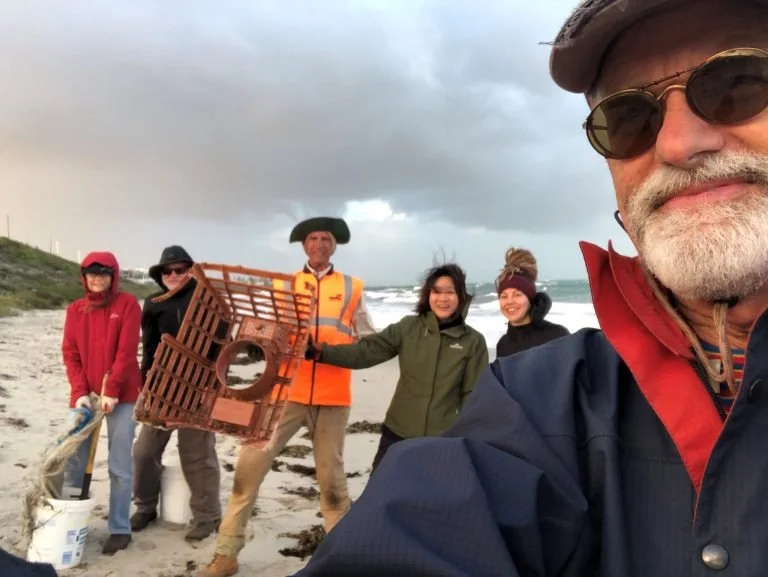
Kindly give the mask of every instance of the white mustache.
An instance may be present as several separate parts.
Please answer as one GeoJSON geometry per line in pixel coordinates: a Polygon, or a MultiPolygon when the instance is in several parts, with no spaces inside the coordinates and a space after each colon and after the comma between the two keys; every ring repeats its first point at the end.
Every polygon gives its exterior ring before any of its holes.
{"type": "Polygon", "coordinates": [[[627,220],[630,227],[636,230],[637,225],[642,226],[643,221],[653,212],[684,189],[718,180],[739,179],[749,183],[758,183],[768,191],[768,156],[741,151],[711,154],[699,165],[692,169],[686,169],[665,165],[656,170],[640,185],[633,191],[628,202],[627,220]]]}

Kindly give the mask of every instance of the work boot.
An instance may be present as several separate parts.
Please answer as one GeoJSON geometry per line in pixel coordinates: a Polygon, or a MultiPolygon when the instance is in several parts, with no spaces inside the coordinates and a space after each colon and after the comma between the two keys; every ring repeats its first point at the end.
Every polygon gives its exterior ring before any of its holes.
{"type": "Polygon", "coordinates": [[[197,573],[195,577],[230,577],[234,575],[238,572],[238,566],[237,559],[235,558],[219,554],[215,554],[214,558],[209,565],[197,573]]]}
{"type": "Polygon", "coordinates": [[[125,534],[119,534],[117,535],[110,535],[103,547],[102,552],[105,555],[113,555],[118,551],[126,549],[132,540],[131,535],[125,534]]]}
{"type": "Polygon", "coordinates": [[[157,520],[158,516],[156,510],[145,512],[138,511],[133,514],[130,521],[132,531],[139,532],[146,528],[151,523],[157,520]]]}
{"type": "Polygon", "coordinates": [[[190,542],[201,541],[213,533],[218,530],[220,521],[216,520],[213,521],[205,522],[194,525],[185,535],[185,540],[190,542]]]}

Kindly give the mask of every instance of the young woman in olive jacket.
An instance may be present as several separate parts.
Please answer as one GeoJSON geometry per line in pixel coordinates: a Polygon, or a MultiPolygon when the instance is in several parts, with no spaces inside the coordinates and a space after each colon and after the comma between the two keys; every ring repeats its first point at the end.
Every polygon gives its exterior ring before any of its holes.
{"type": "Polygon", "coordinates": [[[471,298],[467,291],[464,271],[455,264],[447,264],[430,269],[422,286],[414,315],[409,315],[379,332],[362,338],[357,343],[330,346],[326,344],[317,349],[311,342],[307,356],[328,364],[354,369],[368,368],[399,356],[400,376],[383,424],[379,447],[373,462],[374,471],[390,446],[403,439],[440,435],[452,424],[479,377],[488,364],[488,349],[483,335],[465,323],[471,298]]]}

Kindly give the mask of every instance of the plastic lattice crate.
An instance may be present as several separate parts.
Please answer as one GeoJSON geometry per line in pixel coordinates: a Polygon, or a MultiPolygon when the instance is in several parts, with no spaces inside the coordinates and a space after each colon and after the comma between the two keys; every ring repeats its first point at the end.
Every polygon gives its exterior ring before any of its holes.
{"type": "MultiPolygon", "coordinates": [[[[250,443],[266,444],[272,436],[298,365],[303,358],[309,334],[309,325],[315,309],[314,291],[297,292],[293,275],[219,264],[199,263],[193,266],[191,278],[195,279],[196,285],[178,334],[174,337],[167,334],[162,336],[135,410],[136,421],[164,428],[191,427],[237,437],[250,443]],[[265,365],[262,373],[240,388],[228,385],[227,374],[237,355],[260,348],[265,365]]],[[[157,297],[161,300],[169,298],[183,287],[157,297]]]]}

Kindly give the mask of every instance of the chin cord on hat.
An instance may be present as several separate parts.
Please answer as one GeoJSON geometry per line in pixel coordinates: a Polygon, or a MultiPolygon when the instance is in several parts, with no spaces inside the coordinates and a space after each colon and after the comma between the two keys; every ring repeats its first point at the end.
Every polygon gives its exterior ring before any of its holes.
{"type": "Polygon", "coordinates": [[[729,344],[727,333],[727,317],[728,309],[738,303],[738,298],[723,299],[715,301],[713,308],[713,320],[718,336],[718,345],[722,358],[723,372],[716,372],[712,367],[702,347],[698,338],[669,300],[653,276],[648,270],[644,269],[653,293],[687,338],[693,347],[696,356],[702,365],[712,383],[726,383],[731,392],[736,394],[737,390],[732,350],[729,344]]]}

